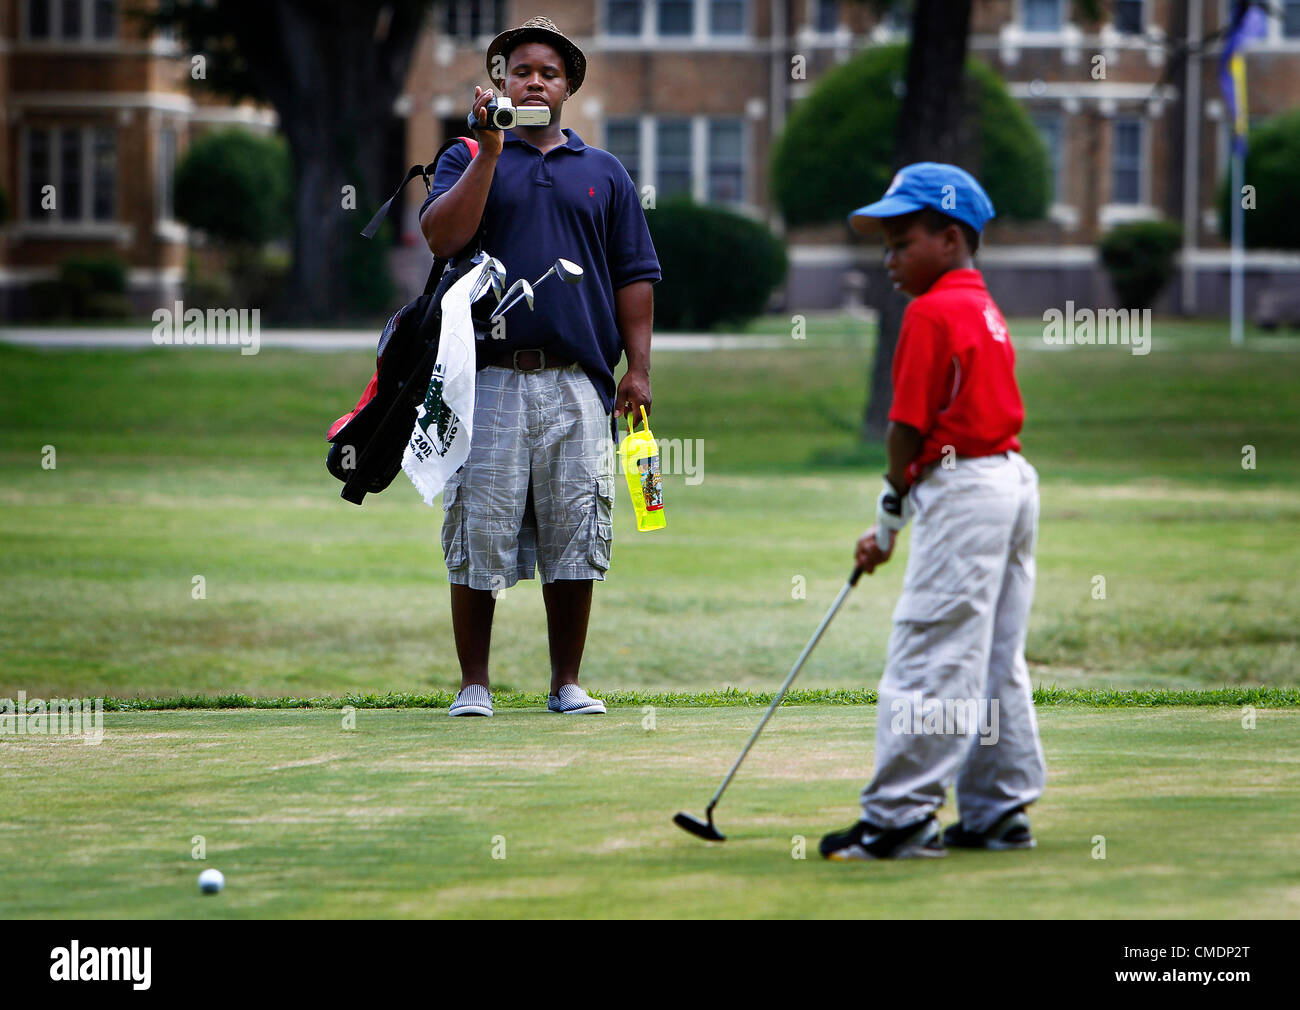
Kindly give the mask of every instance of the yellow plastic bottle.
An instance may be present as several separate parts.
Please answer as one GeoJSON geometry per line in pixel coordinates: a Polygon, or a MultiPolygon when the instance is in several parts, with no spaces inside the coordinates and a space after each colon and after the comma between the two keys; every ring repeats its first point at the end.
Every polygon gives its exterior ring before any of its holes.
{"type": "Polygon", "coordinates": [[[645,428],[635,432],[633,418],[628,414],[628,435],[621,441],[620,452],[636,517],[638,532],[644,532],[665,528],[666,522],[663,500],[659,449],[649,428],[644,406],[640,415],[645,428]]]}

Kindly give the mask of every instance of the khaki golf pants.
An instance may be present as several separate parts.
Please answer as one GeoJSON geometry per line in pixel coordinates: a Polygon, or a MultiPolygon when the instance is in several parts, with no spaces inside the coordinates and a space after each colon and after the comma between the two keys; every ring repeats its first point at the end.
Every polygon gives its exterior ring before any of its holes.
{"type": "Polygon", "coordinates": [[[958,814],[967,830],[983,832],[1012,810],[1041,796],[1046,772],[1023,649],[1035,578],[1034,550],[1039,507],[1036,471],[1020,454],[1012,452],[993,456],[957,459],[951,467],[936,466],[912,490],[916,512],[902,594],[895,611],[885,670],[880,684],[874,777],[861,794],[863,818],[883,828],[903,827],[933,814],[943,803],[949,786],[955,782],[958,814]]]}

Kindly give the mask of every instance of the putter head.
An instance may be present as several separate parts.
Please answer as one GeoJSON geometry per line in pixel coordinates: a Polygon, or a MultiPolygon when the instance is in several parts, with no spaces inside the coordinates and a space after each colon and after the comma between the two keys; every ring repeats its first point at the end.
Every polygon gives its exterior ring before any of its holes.
{"type": "Polygon", "coordinates": [[[584,272],[582,267],[572,261],[562,258],[556,261],[555,268],[557,275],[566,283],[577,283],[582,280],[584,272]]]}
{"type": "Polygon", "coordinates": [[[679,812],[673,817],[673,822],[684,830],[700,838],[710,841],[725,841],[725,836],[720,833],[713,824],[711,810],[709,810],[707,822],[685,812],[679,812]]]}

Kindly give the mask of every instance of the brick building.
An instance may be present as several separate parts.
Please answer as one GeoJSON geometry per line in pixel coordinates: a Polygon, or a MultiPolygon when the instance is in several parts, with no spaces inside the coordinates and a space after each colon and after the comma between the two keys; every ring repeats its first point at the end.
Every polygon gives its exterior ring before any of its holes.
{"type": "Polygon", "coordinates": [[[0,0],[0,185],[7,196],[8,218],[0,235],[0,316],[10,319],[23,313],[27,285],[55,276],[58,264],[69,256],[115,254],[127,261],[130,300],[140,313],[179,296],[189,239],[186,228],[173,219],[170,182],[176,160],[196,131],[233,124],[264,131],[273,129],[276,119],[269,111],[219,102],[190,87],[190,61],[171,38],[148,32],[115,0],[0,0]]]}
{"type": "MultiPolygon", "coordinates": [[[[784,304],[805,309],[840,307],[855,277],[880,277],[878,249],[851,240],[842,224],[786,232],[769,199],[767,166],[786,117],[825,70],[864,47],[906,39],[905,3],[879,19],[866,5],[840,0],[549,0],[540,6],[518,0],[447,0],[437,6],[416,48],[405,92],[396,105],[391,175],[430,157],[444,138],[461,130],[475,84],[487,83],[482,56],[492,35],[539,12],[551,17],[589,56],[588,80],[565,111],[564,124],[621,159],[639,186],[653,186],[659,200],[684,190],[763,220],[786,237],[792,261],[784,304]],[[796,57],[806,68],[806,80],[791,79],[796,57]]],[[[1103,306],[1111,297],[1094,250],[1097,237],[1115,222],[1162,216],[1182,221],[1187,235],[1183,280],[1165,295],[1165,309],[1224,314],[1227,303],[1227,253],[1214,208],[1228,153],[1228,127],[1217,79],[1217,46],[1179,66],[1169,52],[1179,40],[1209,37],[1225,24],[1231,0],[1108,0],[1106,24],[1077,24],[1070,0],[975,0],[970,49],[998,72],[1029,112],[1052,152],[1054,194],[1049,219],[1024,226],[994,222],[980,259],[995,294],[1011,313],[1036,313],[1067,298],[1103,306]]],[[[272,130],[274,112],[213,101],[189,80],[189,58],[169,38],[146,34],[116,0],[0,0],[0,183],[8,197],[9,216],[0,234],[0,315],[21,313],[24,286],[53,274],[60,260],[75,254],[115,252],[129,261],[132,298],[142,312],[177,295],[189,239],[171,214],[169,182],[176,159],[195,132],[227,123],[272,130]],[[54,185],[59,202],[53,210],[41,205],[45,185],[54,185]]],[[[1300,0],[1277,0],[1268,38],[1248,52],[1252,119],[1284,111],[1300,94],[1300,0]]],[[[1300,278],[1300,255],[1260,251],[1248,254],[1247,306],[1259,289],[1300,278]]],[[[427,263],[415,216],[423,193],[409,188],[402,260],[418,282],[427,263]]]]}
{"type": "MultiPolygon", "coordinates": [[[[833,308],[845,303],[847,279],[856,271],[878,277],[879,251],[852,241],[842,225],[785,232],[767,193],[771,147],[788,114],[826,69],[866,46],[907,39],[906,3],[879,19],[866,5],[839,0],[551,0],[540,7],[511,0],[450,0],[417,50],[401,110],[408,120],[408,153],[412,161],[428,156],[443,138],[459,131],[475,84],[486,84],[482,55],[494,33],[543,11],[587,52],[590,70],[582,90],[566,108],[564,121],[589,141],[618,155],[638,185],[654,185],[658,199],[683,190],[756,216],[787,236],[792,267],[784,300],[794,308],[833,308]],[[807,65],[807,80],[790,79],[795,56],[807,65]]],[[[1217,78],[1217,46],[1177,66],[1172,59],[1177,44],[1210,37],[1227,23],[1231,0],[1107,0],[1105,24],[1078,24],[1070,0],[975,0],[970,51],[994,67],[1025,106],[1048,146],[1053,164],[1053,200],[1048,220],[1028,225],[993,224],[981,261],[997,296],[1012,312],[1038,312],[1069,297],[1103,306],[1111,296],[1096,254],[1096,239],[1114,223],[1164,216],[1183,223],[1187,237],[1184,280],[1166,293],[1164,307],[1175,311],[1225,313],[1227,253],[1215,210],[1218,187],[1226,172],[1229,128],[1217,78]]],[[[1249,50],[1250,113],[1257,120],[1287,109],[1300,97],[1300,0],[1277,3],[1269,37],[1249,50]]],[[[1248,254],[1248,303],[1258,289],[1300,278],[1300,255],[1253,251],[1248,254]]],[[[406,234],[419,237],[412,210],[406,234]]]]}

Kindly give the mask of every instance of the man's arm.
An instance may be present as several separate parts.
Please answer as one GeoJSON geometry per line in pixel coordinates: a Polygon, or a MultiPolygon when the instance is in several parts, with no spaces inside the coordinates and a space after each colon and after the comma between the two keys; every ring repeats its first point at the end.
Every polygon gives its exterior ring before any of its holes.
{"type": "Polygon", "coordinates": [[[652,282],[638,280],[615,291],[616,324],[623,343],[628,369],[619,384],[614,403],[614,417],[618,418],[630,411],[633,423],[639,423],[642,405],[649,416],[652,398],[650,383],[650,354],[653,308],[652,282]]]}
{"type": "MultiPolygon", "coordinates": [[[[457,182],[426,209],[420,220],[421,230],[434,257],[448,258],[456,254],[472,239],[480,224],[491,186],[496,164],[504,144],[501,131],[476,131],[480,150],[457,182]]],[[[472,110],[482,123],[487,121],[485,107],[494,92],[476,87],[476,99],[472,110]]]]}

